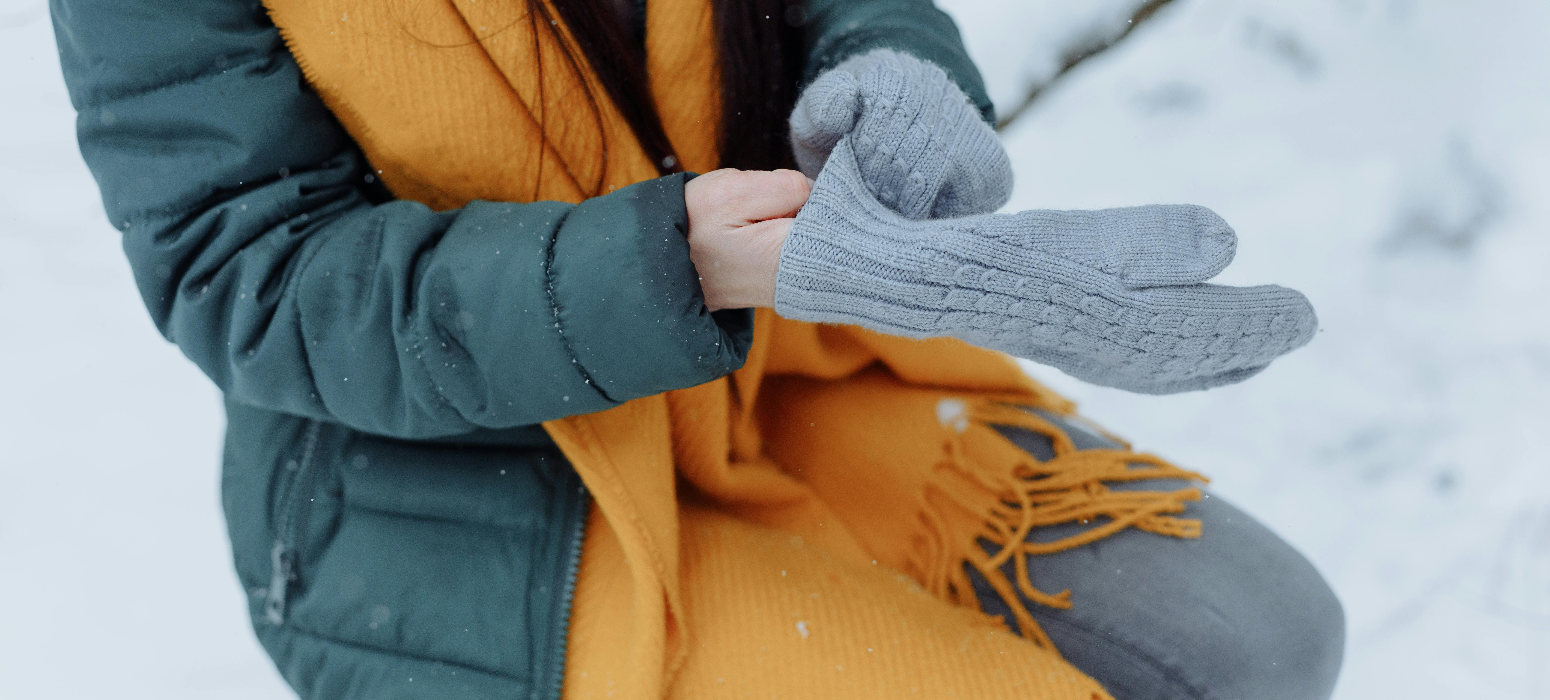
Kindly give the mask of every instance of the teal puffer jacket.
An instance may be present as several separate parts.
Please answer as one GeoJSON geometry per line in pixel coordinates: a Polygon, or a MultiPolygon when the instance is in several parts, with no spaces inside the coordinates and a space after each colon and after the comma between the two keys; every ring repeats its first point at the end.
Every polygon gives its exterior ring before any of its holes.
{"type": "MultiPolygon", "coordinates": [[[[565,637],[588,500],[578,478],[537,423],[712,380],[740,367],[752,339],[749,311],[707,312],[687,248],[682,174],[648,181],[579,204],[479,202],[445,213],[391,197],[353,142],[306,84],[260,2],[253,0],[52,0],[51,8],[84,156],[97,180],[153,322],[225,393],[228,420],[222,494],[237,571],[248,590],[254,629],[286,679],[305,698],[558,698],[564,669],[565,637]]],[[[950,20],[925,0],[811,0],[806,22],[807,77],[871,47],[899,48],[944,66],[989,115],[989,102],[950,20]]]]}

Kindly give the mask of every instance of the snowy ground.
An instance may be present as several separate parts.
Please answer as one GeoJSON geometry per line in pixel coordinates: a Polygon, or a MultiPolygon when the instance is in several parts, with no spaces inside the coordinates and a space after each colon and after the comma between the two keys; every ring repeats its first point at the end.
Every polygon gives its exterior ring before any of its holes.
{"type": "MultiPolygon", "coordinates": [[[[1084,386],[1044,368],[1032,371],[1080,401],[1089,415],[1147,448],[1214,475],[1217,491],[1259,516],[1313,558],[1345,601],[1351,626],[1347,663],[1337,698],[1550,698],[1550,429],[1550,196],[1549,4],[1533,0],[1179,0],[1121,45],[1072,74],[1006,133],[1020,179],[1012,207],[1094,207],[1156,202],[1195,202],[1213,207],[1237,227],[1243,241],[1226,283],[1282,283],[1306,291],[1319,310],[1324,330],[1315,342],[1243,386],[1175,397],[1140,397],[1084,386]]],[[[76,147],[42,0],[0,0],[0,304],[0,695],[9,698],[285,698],[288,693],[251,638],[227,554],[216,494],[220,417],[215,391],[149,324],[76,147]]],[[[1022,83],[1050,74],[1052,47],[1071,41],[1074,27],[1111,24],[1133,1],[943,0],[959,19],[1000,105],[1016,104],[1022,83]]]]}

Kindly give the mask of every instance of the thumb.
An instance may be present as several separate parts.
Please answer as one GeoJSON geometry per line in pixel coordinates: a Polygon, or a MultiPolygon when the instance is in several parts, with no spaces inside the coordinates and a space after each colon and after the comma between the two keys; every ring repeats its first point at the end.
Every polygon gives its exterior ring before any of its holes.
{"type": "Polygon", "coordinates": [[[1149,205],[1101,210],[1033,210],[1011,215],[995,215],[986,218],[995,223],[985,232],[1114,275],[1125,287],[1133,289],[1201,283],[1215,276],[1230,263],[1236,251],[1236,235],[1228,224],[1208,208],[1192,205],[1149,205]]]}
{"type": "Polygon", "coordinates": [[[855,125],[861,108],[860,89],[858,79],[845,70],[830,70],[822,75],[804,90],[789,119],[793,152],[802,171],[813,178],[821,171],[824,162],[840,138],[849,133],[855,125]]]}
{"type": "Polygon", "coordinates": [[[1120,240],[1111,252],[1119,258],[1121,283],[1128,287],[1137,288],[1200,283],[1216,277],[1235,257],[1237,239],[1234,230],[1219,216],[1208,208],[1196,205],[1149,205],[1110,210],[1106,228],[1115,232],[1120,240]]]}

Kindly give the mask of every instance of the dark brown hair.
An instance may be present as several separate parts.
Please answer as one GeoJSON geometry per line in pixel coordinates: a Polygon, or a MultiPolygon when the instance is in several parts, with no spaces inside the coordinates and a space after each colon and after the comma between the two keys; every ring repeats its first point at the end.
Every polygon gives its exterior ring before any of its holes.
{"type": "MultiPolygon", "coordinates": [[[[804,13],[799,0],[712,0],[718,40],[722,89],[720,141],[721,166],[748,169],[772,169],[793,166],[787,142],[786,119],[794,103],[796,84],[801,67],[801,37],[798,30],[804,13]]],[[[641,145],[663,175],[680,170],[651,95],[642,37],[631,32],[629,23],[620,21],[611,0],[552,0],[553,5],[610,99],[630,126],[641,145]]],[[[533,20],[552,29],[550,12],[541,0],[526,0],[533,20]]],[[[579,71],[581,63],[566,49],[567,68],[579,71]]],[[[594,95],[589,95],[595,119],[602,119],[594,95]]]]}

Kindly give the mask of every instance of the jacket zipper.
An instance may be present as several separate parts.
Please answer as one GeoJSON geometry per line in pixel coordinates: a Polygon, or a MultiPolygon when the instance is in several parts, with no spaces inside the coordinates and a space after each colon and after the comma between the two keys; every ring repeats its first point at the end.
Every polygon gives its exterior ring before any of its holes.
{"type": "Polygon", "coordinates": [[[574,479],[574,497],[570,499],[565,516],[565,524],[569,529],[570,539],[568,543],[567,559],[561,582],[562,587],[555,599],[552,621],[558,631],[551,636],[555,662],[547,665],[553,676],[548,686],[548,700],[558,700],[562,697],[570,619],[585,536],[587,515],[590,505],[590,495],[578,477],[574,479]]]}
{"type": "Polygon", "coordinates": [[[298,578],[296,544],[301,533],[303,516],[312,500],[312,465],[321,427],[317,421],[309,421],[303,440],[303,450],[295,468],[287,478],[275,508],[275,539],[270,552],[271,575],[264,606],[264,617],[270,624],[279,625],[284,623],[289,589],[298,578]]]}

